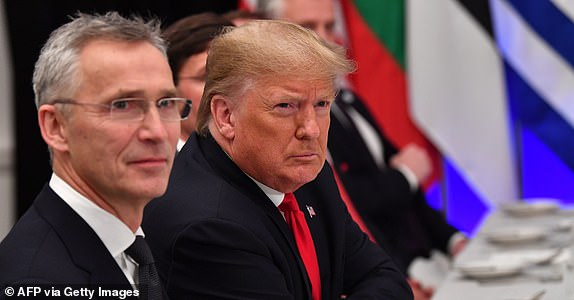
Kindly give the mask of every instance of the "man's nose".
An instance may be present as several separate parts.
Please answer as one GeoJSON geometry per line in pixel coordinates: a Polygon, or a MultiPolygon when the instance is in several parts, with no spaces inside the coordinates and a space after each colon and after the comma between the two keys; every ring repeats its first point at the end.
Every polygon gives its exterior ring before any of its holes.
{"type": "Polygon", "coordinates": [[[314,109],[308,109],[301,113],[299,126],[296,133],[296,137],[299,139],[314,139],[319,137],[320,133],[320,128],[318,124],[317,117],[316,113],[315,113],[314,109]]]}
{"type": "MultiPolygon", "coordinates": [[[[150,105],[147,110],[145,110],[140,132],[140,138],[144,140],[161,140],[166,138],[167,136],[166,122],[161,119],[159,111],[157,107],[150,105]]],[[[179,125],[179,122],[176,123],[179,125]]]]}

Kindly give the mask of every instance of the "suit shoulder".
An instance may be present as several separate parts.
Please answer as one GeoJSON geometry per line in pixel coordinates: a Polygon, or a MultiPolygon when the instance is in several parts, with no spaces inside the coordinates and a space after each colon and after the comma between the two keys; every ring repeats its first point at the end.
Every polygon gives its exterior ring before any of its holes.
{"type": "Polygon", "coordinates": [[[2,271],[0,275],[0,285],[4,283],[20,282],[30,280],[41,282],[60,282],[64,283],[71,278],[78,278],[83,275],[83,271],[76,268],[69,255],[68,250],[58,234],[35,210],[33,205],[20,219],[0,244],[0,268],[2,271]]]}
{"type": "Polygon", "coordinates": [[[164,195],[152,201],[145,209],[143,226],[146,232],[159,230],[172,233],[178,232],[193,224],[209,220],[220,219],[240,223],[253,221],[256,214],[260,211],[251,199],[221,179],[217,179],[198,176],[186,182],[173,182],[164,195]],[[155,221],[162,220],[162,222],[155,221]]]}

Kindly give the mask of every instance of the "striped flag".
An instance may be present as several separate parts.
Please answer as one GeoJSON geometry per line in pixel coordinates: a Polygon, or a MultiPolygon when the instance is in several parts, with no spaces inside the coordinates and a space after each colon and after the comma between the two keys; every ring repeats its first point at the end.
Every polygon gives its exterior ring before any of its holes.
{"type": "Polygon", "coordinates": [[[413,0],[408,2],[408,45],[409,73],[411,97],[410,102],[413,116],[439,148],[444,156],[451,161],[454,166],[479,197],[493,205],[518,200],[518,194],[514,150],[505,92],[502,60],[498,54],[492,32],[488,0],[467,1],[447,0],[413,0]]]}
{"type": "MultiPolygon", "coordinates": [[[[561,0],[546,1],[524,0],[495,0],[491,2],[498,46],[505,61],[505,71],[507,80],[508,96],[515,118],[522,130],[530,133],[550,149],[551,153],[560,159],[570,170],[574,170],[574,41],[572,37],[574,33],[574,2],[561,0]]],[[[525,194],[543,195],[547,193],[531,189],[531,182],[561,182],[561,186],[571,186],[573,182],[565,182],[571,171],[560,176],[546,165],[538,174],[526,174],[524,185],[525,194]]],[[[526,157],[530,148],[523,145],[522,157],[526,157]]],[[[529,171],[529,162],[523,159],[524,170],[529,171]]],[[[574,197],[571,192],[561,197],[574,197]]],[[[538,155],[532,158],[538,161],[542,158],[538,155]]]]}

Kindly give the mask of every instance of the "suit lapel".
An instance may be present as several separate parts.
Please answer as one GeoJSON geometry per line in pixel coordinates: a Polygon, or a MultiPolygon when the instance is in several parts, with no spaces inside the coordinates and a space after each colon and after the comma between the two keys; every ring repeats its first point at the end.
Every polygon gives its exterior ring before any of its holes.
{"type": "Polygon", "coordinates": [[[58,234],[68,250],[71,257],[74,262],[79,268],[83,269],[91,274],[91,283],[97,285],[105,284],[124,285],[129,285],[129,282],[115,260],[96,234],[82,218],[46,185],[39,195],[35,203],[40,215],[42,215],[58,234]]]}
{"type": "Polygon", "coordinates": [[[296,247],[289,228],[278,209],[262,190],[257,186],[255,182],[246,175],[225,153],[215,141],[210,137],[198,140],[198,144],[212,169],[229,184],[239,191],[252,201],[266,213],[277,226],[281,232],[290,242],[290,247],[296,247]]]}
{"type": "Polygon", "coordinates": [[[274,224],[280,233],[282,238],[287,242],[291,253],[296,260],[300,271],[299,273],[303,275],[309,300],[311,297],[311,291],[310,282],[305,267],[299,254],[297,246],[291,231],[277,207],[273,203],[266,195],[229,157],[213,139],[211,136],[199,139],[197,135],[193,135],[191,148],[196,147],[200,149],[210,166],[221,177],[261,208],[267,216],[274,224]]]}
{"type": "Polygon", "coordinates": [[[362,165],[362,167],[372,168],[377,166],[372,163],[375,161],[372,155],[355,125],[346,111],[350,105],[343,101],[337,98],[332,108],[330,132],[328,142],[329,150],[333,155],[337,155],[337,151],[347,152],[349,153],[344,156],[353,161],[340,162],[339,165],[335,166],[340,173],[346,173],[347,169],[340,164],[345,164],[348,166],[353,166],[362,165]],[[350,148],[343,145],[357,145],[350,148]]]}
{"type": "MultiPolygon", "coordinates": [[[[385,136],[382,131],[381,128],[370,113],[367,108],[363,103],[363,100],[350,90],[346,90],[345,92],[348,96],[349,101],[345,101],[345,105],[349,106],[360,114],[362,118],[364,118],[377,133],[381,140],[383,146],[384,160],[386,164],[389,161],[391,157],[397,153],[397,149],[395,145],[389,140],[385,136]]],[[[340,93],[342,97],[343,93],[340,93]]]]}

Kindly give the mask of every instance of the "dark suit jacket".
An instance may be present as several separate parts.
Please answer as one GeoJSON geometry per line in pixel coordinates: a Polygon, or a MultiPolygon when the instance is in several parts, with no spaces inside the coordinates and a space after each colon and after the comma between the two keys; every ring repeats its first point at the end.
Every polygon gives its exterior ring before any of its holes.
{"type": "Polygon", "coordinates": [[[432,248],[446,253],[449,239],[457,230],[448,224],[442,215],[427,204],[424,194],[420,189],[413,193],[407,180],[401,172],[391,167],[379,168],[361,136],[352,122],[348,118],[348,109],[353,109],[366,119],[377,132],[384,150],[384,160],[387,166],[391,157],[397,153],[397,149],[384,135],[375,122],[372,116],[357,96],[348,90],[342,90],[337,96],[333,110],[340,109],[344,114],[342,119],[340,114],[332,113],[328,144],[335,168],[354,205],[378,243],[384,247],[404,273],[415,257],[420,256],[428,257],[432,248]]]}
{"type": "MultiPolygon", "coordinates": [[[[176,158],[166,194],[150,203],[146,209],[143,227],[159,267],[159,271],[171,299],[311,299],[309,282],[291,232],[279,211],[257,185],[236,166],[211,137],[201,137],[193,134],[176,158]]],[[[317,215],[311,218],[306,214],[317,252],[322,284],[322,299],[338,299],[340,294],[348,294],[350,299],[412,299],[411,291],[404,278],[382,249],[371,243],[351,219],[336,189],[336,185],[329,167],[325,166],[317,179],[294,192],[301,208],[311,205],[317,215]]]]}
{"type": "Polygon", "coordinates": [[[49,186],[45,185],[30,208],[20,219],[0,244],[0,288],[8,284],[55,284],[62,288],[74,284],[92,288],[109,284],[116,288],[132,289],[130,283],[112,256],[96,234],[82,218],[71,209],[49,186]]]}

